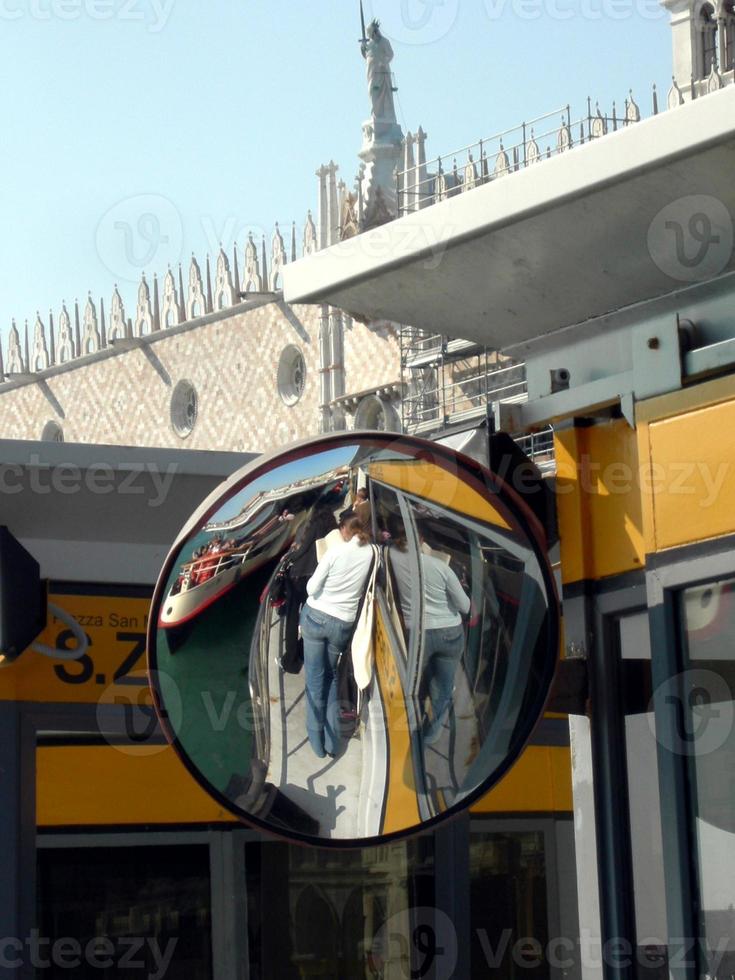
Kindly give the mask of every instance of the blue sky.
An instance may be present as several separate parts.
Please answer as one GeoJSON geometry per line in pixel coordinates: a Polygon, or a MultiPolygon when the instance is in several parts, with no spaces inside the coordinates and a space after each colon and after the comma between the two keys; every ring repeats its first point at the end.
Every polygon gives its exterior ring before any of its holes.
{"type": "MultiPolygon", "coordinates": [[[[350,185],[355,177],[362,122],[368,114],[368,98],[359,46],[359,3],[347,0],[0,0],[0,80],[2,89],[0,175],[2,202],[0,330],[4,340],[12,317],[32,323],[39,308],[45,321],[51,305],[57,318],[61,300],[103,295],[107,307],[115,281],[131,314],[140,272],[164,274],[167,264],[238,242],[242,250],[247,229],[270,233],[276,220],[284,230],[316,206],[316,168],[333,157],[350,185]]],[[[365,0],[366,14],[380,16],[394,47],[399,112],[404,129],[426,129],[430,155],[443,154],[569,102],[582,115],[588,94],[607,109],[615,98],[619,108],[631,87],[645,116],[651,112],[651,83],[656,81],[663,99],[671,78],[669,17],[655,0],[365,0]]]]}
{"type": "Polygon", "coordinates": [[[257,494],[279,486],[287,485],[294,482],[326,473],[333,469],[346,465],[352,460],[358,448],[355,444],[302,457],[280,466],[250,483],[235,495],[224,502],[208,523],[225,521],[239,514],[243,508],[257,494]]]}

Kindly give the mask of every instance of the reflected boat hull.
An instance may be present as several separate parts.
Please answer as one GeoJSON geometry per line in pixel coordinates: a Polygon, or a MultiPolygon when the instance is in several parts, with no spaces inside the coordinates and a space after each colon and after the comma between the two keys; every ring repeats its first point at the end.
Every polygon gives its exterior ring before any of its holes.
{"type": "Polygon", "coordinates": [[[245,567],[245,562],[223,571],[204,582],[177,594],[168,596],[162,606],[159,622],[160,628],[169,629],[180,626],[188,622],[231,589],[249,572],[254,569],[252,564],[245,567]]]}

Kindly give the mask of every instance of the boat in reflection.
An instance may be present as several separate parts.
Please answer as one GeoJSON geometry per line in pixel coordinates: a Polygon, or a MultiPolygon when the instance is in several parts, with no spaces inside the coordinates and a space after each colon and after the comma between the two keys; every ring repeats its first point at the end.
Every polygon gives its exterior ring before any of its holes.
{"type": "Polygon", "coordinates": [[[189,558],[181,562],[176,576],[161,606],[158,626],[168,630],[175,630],[187,624],[244,579],[280,555],[292,542],[314,501],[325,492],[332,495],[336,505],[344,495],[344,480],[339,468],[331,472],[254,494],[231,519],[209,522],[204,528],[200,540],[191,550],[189,558]]]}

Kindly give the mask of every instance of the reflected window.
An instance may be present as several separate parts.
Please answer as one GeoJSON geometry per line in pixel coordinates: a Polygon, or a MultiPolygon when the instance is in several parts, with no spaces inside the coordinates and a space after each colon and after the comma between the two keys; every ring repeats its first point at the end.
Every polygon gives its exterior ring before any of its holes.
{"type": "Polygon", "coordinates": [[[390,615],[396,632],[403,640],[402,652],[405,658],[408,654],[410,639],[409,630],[411,622],[413,595],[419,572],[415,550],[409,546],[409,536],[412,532],[406,509],[402,509],[399,495],[394,490],[373,482],[372,489],[374,508],[374,528],[376,539],[385,543],[385,590],[390,615]]]}
{"type": "Polygon", "coordinates": [[[622,616],[617,620],[619,652],[622,660],[623,708],[625,719],[625,741],[630,819],[636,934],[638,947],[636,957],[641,975],[651,979],[667,977],[668,939],[660,799],[658,777],[656,722],[652,700],[651,652],[648,613],[644,610],[622,616]]]}
{"type": "Polygon", "coordinates": [[[255,980],[268,980],[272,977],[300,980],[304,977],[318,977],[322,980],[342,980],[346,977],[388,977],[419,976],[423,957],[420,949],[411,948],[410,910],[434,905],[434,873],[433,840],[427,836],[358,851],[336,851],[302,847],[276,842],[246,844],[250,976],[255,980]]]}
{"type": "Polygon", "coordinates": [[[547,977],[550,971],[544,957],[549,941],[549,913],[547,897],[546,858],[543,831],[495,833],[472,832],[470,841],[471,899],[471,978],[491,977],[507,980],[547,977]]]}
{"type": "Polygon", "coordinates": [[[111,976],[126,980],[160,974],[165,957],[166,975],[185,977],[189,980],[208,980],[212,977],[209,854],[207,846],[123,847],[119,848],[40,849],[38,873],[38,916],[40,935],[54,941],[71,939],[80,945],[80,963],[72,967],[73,955],[67,952],[64,965],[53,962],[38,974],[50,980],[72,976],[81,980],[111,976]]]}
{"type": "Polygon", "coordinates": [[[684,590],[680,595],[679,608],[684,663],[678,695],[680,712],[679,729],[690,762],[692,806],[698,860],[700,933],[703,938],[703,970],[713,977],[730,977],[735,970],[735,787],[735,578],[684,590]]]}

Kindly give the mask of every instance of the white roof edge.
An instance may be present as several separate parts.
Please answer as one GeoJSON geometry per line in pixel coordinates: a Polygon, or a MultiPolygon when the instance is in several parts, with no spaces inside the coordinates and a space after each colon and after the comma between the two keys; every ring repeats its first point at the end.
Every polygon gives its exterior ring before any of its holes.
{"type": "Polygon", "coordinates": [[[578,198],[607,185],[617,184],[675,159],[688,157],[735,134],[735,84],[641,121],[518,172],[380,226],[284,267],[284,300],[290,304],[328,302],[330,295],[352,284],[372,278],[379,273],[442,253],[447,247],[559,205],[569,198],[578,198]]]}

